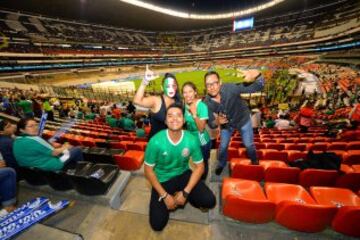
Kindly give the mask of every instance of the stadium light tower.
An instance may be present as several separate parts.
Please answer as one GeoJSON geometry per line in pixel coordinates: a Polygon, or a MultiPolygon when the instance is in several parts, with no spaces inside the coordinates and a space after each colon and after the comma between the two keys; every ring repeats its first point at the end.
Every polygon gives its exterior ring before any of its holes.
{"type": "Polygon", "coordinates": [[[176,17],[189,19],[200,20],[214,20],[234,18],[243,16],[255,13],[274,6],[280,3],[286,0],[273,0],[263,4],[250,8],[228,12],[226,12],[215,14],[199,14],[179,11],[174,9],[166,8],[153,4],[138,0],[119,0],[119,1],[130,4],[136,6],[168,15],[176,17]]]}

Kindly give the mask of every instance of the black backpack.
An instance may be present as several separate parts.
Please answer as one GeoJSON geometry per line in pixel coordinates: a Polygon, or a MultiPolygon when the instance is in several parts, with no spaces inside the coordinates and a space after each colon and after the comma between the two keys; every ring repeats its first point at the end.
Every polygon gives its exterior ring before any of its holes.
{"type": "Polygon", "coordinates": [[[341,162],[341,158],[334,153],[332,152],[324,152],[316,154],[311,151],[310,150],[307,156],[307,160],[301,159],[295,160],[294,162],[290,162],[289,165],[293,167],[297,167],[301,169],[301,170],[309,168],[321,169],[332,170],[339,170],[340,168],[341,162]]]}

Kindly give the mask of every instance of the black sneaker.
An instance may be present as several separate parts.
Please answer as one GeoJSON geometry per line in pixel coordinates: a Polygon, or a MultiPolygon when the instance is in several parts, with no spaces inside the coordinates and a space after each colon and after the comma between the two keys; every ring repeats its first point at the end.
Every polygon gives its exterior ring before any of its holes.
{"type": "Polygon", "coordinates": [[[259,165],[259,161],[257,159],[256,161],[252,161],[251,164],[254,165],[259,165]]]}
{"type": "Polygon", "coordinates": [[[218,166],[215,171],[215,174],[218,176],[222,173],[223,169],[223,167],[219,166],[218,166]]]}

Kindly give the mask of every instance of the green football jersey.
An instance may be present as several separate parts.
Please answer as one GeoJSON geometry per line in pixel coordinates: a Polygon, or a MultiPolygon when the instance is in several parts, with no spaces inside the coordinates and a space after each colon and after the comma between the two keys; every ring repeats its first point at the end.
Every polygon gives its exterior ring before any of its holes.
{"type": "Polygon", "coordinates": [[[168,128],[159,132],[153,136],[147,145],[145,153],[145,164],[149,166],[154,167],[154,171],[160,183],[161,182],[165,182],[172,178],[182,174],[189,169],[189,164],[190,156],[195,164],[201,163],[203,159],[202,155],[198,141],[190,132],[183,130],[182,135],[180,139],[177,143],[173,143],[168,133],[168,128]]]}
{"type": "MultiPolygon", "coordinates": [[[[187,130],[191,132],[194,136],[198,138],[200,142],[200,145],[203,146],[207,144],[210,140],[210,136],[206,129],[202,132],[199,131],[196,124],[195,120],[188,109],[190,108],[187,105],[185,108],[185,112],[184,116],[187,130]]],[[[202,120],[207,120],[208,118],[208,109],[207,105],[203,102],[202,101],[198,101],[197,103],[196,112],[197,117],[202,120]]]]}

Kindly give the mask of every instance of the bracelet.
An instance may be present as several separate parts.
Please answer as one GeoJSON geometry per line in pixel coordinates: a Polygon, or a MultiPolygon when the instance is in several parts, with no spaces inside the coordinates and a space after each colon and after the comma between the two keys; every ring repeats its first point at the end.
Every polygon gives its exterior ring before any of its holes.
{"type": "Polygon", "coordinates": [[[165,194],[159,197],[158,201],[160,202],[168,196],[168,195],[167,191],[165,194]]]}

